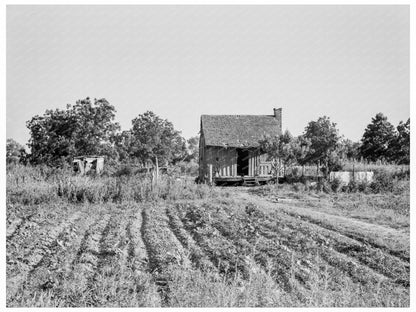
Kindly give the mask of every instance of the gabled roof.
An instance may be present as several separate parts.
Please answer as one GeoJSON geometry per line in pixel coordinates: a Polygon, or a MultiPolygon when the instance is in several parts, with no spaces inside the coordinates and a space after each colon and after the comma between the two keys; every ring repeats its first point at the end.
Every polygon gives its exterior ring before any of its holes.
{"type": "Polygon", "coordinates": [[[210,146],[233,147],[256,147],[260,144],[258,142],[266,135],[274,136],[281,134],[281,121],[272,115],[201,115],[201,134],[203,134],[205,141],[205,145],[210,146]]]}

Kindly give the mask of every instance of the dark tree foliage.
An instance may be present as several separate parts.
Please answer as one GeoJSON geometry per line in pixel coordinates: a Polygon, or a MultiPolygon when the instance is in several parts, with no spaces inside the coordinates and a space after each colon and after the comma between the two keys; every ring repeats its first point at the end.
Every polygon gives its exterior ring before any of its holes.
{"type": "Polygon", "coordinates": [[[20,144],[14,140],[10,138],[8,138],[6,144],[6,160],[7,164],[14,163],[14,164],[21,163],[25,163],[26,161],[27,154],[23,145],[20,144]]]}
{"type": "Polygon", "coordinates": [[[336,124],[330,121],[329,117],[324,116],[317,119],[319,120],[309,122],[305,129],[303,136],[310,141],[310,149],[305,161],[309,163],[316,163],[323,162],[325,165],[326,171],[331,170],[328,167],[330,158],[332,153],[337,149],[340,138],[336,126],[336,124]]]}
{"type": "Polygon", "coordinates": [[[129,142],[130,146],[128,149],[130,155],[134,157],[144,164],[149,161],[154,162],[158,161],[159,165],[172,164],[184,159],[186,156],[186,146],[184,138],[181,136],[179,131],[175,130],[172,123],[167,120],[161,118],[152,112],[148,111],[140,115],[132,121],[131,137],[125,137],[124,139],[129,142]]]}
{"type": "Polygon", "coordinates": [[[397,137],[394,143],[394,161],[400,164],[410,164],[410,118],[404,123],[402,120],[397,127],[397,137]]]}
{"type": "Polygon", "coordinates": [[[43,116],[35,116],[26,124],[30,131],[30,135],[29,146],[31,150],[30,159],[32,163],[37,164],[42,163],[50,165],[58,165],[67,161],[74,156],[97,154],[110,156],[114,156],[114,151],[112,145],[116,133],[119,129],[118,123],[114,122],[115,114],[115,109],[106,99],[94,99],[93,103],[88,97],[86,99],[77,101],[74,106],[68,104],[66,110],[47,110],[43,116]]]}
{"type": "Polygon", "coordinates": [[[365,131],[361,140],[362,144],[360,148],[360,153],[362,157],[370,161],[385,160],[390,161],[394,161],[395,155],[395,147],[394,149],[395,140],[397,137],[396,131],[394,127],[387,119],[388,118],[381,113],[378,113],[372,120],[370,124],[366,127],[365,131]]]}

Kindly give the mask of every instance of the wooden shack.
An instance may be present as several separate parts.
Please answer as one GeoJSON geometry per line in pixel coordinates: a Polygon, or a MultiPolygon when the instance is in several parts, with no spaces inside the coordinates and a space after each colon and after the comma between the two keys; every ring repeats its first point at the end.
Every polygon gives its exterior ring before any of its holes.
{"type": "Polygon", "coordinates": [[[100,174],[104,168],[104,157],[102,156],[96,156],[92,155],[90,156],[80,156],[74,157],[73,162],[73,168],[74,172],[83,175],[89,172],[95,172],[96,174],[100,174]]]}
{"type": "Polygon", "coordinates": [[[274,177],[272,173],[272,163],[267,160],[268,156],[259,149],[259,141],[266,136],[275,136],[282,133],[282,108],[275,109],[272,115],[201,115],[199,150],[200,154],[199,163],[199,180],[217,184],[227,182],[249,184],[256,184],[269,181],[274,177]]]}

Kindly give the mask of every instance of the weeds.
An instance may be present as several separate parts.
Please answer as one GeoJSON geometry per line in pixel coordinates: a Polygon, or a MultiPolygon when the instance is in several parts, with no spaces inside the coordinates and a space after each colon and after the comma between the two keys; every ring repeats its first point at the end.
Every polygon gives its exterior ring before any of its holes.
{"type": "Polygon", "coordinates": [[[11,203],[21,203],[26,205],[53,202],[57,200],[62,200],[74,203],[100,203],[107,202],[120,203],[125,201],[150,202],[161,200],[196,199],[201,199],[227,195],[217,189],[204,184],[195,184],[192,178],[179,178],[167,175],[161,175],[157,184],[152,180],[151,176],[142,174],[132,175],[117,174],[113,176],[76,176],[67,171],[58,171],[48,170],[41,167],[31,167],[18,166],[9,167],[7,177],[7,201],[11,203]]]}
{"type": "Polygon", "coordinates": [[[125,169],[101,176],[76,176],[64,169],[55,170],[44,167],[9,166],[7,170],[7,306],[111,307],[132,306],[206,307],[355,306],[409,306],[409,237],[410,192],[408,175],[400,172],[377,172],[374,184],[352,184],[343,187],[338,181],[329,182],[324,179],[251,188],[222,188],[195,184],[191,178],[162,174],[156,186],[148,175],[125,169]]]}

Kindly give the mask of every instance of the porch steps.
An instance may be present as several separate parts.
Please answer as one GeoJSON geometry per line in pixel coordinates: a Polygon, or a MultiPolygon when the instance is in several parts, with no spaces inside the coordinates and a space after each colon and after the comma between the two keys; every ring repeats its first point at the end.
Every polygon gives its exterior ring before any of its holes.
{"type": "Polygon", "coordinates": [[[243,180],[243,186],[258,186],[259,184],[257,177],[244,177],[243,180]]]}

